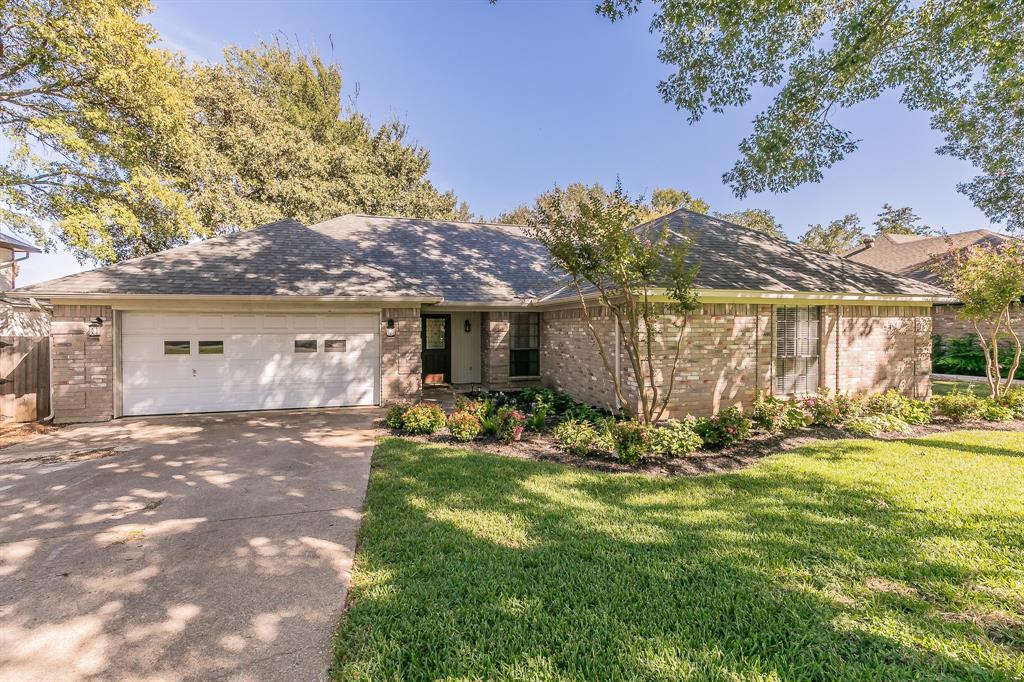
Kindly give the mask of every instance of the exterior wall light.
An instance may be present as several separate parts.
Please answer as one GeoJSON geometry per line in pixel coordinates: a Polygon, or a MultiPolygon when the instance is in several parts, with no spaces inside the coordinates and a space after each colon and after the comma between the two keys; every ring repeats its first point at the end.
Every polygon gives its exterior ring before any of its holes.
{"type": "Polygon", "coordinates": [[[386,320],[386,336],[391,337],[395,336],[396,331],[395,330],[395,324],[394,319],[390,318],[386,320]]]}
{"type": "Polygon", "coordinates": [[[89,322],[88,331],[88,337],[99,337],[101,334],[100,330],[103,325],[103,321],[102,317],[96,317],[89,322]]]}
{"type": "Polygon", "coordinates": [[[471,321],[467,318],[464,323],[464,330],[467,334],[471,332],[471,321]]]}

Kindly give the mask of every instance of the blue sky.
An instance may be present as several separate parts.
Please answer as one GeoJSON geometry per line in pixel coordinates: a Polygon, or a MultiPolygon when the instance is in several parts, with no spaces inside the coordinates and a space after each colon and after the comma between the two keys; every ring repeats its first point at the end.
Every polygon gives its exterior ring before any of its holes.
{"type": "MultiPolygon", "coordinates": [[[[884,202],[912,206],[926,223],[953,232],[989,226],[986,218],[954,187],[974,174],[969,164],[933,153],[942,139],[929,129],[927,113],[907,111],[893,95],[840,113],[834,120],[861,139],[860,150],[826,174],[825,181],[783,195],[759,194],[738,201],[720,179],[737,157],[737,143],[749,132],[752,118],[768,100],[765,92],[748,105],[688,126],[685,115],[660,100],[655,86],[670,70],[657,60],[658,37],[649,33],[647,14],[613,24],[593,13],[594,2],[532,2],[469,0],[462,2],[189,2],[156,0],[151,20],[167,46],[184,52],[189,58],[215,60],[226,43],[248,46],[277,35],[316,49],[342,66],[346,94],[377,124],[396,116],[409,124],[412,138],[431,150],[431,179],[441,188],[454,190],[478,214],[490,216],[529,200],[554,185],[577,181],[613,184],[618,174],[629,192],[648,194],[661,185],[682,188],[707,199],[716,211],[755,207],[771,209],[792,239],[798,237],[810,223],[825,222],[854,211],[869,225],[884,202]]],[[[85,269],[66,254],[41,254],[22,264],[19,286],[85,269]]]]}

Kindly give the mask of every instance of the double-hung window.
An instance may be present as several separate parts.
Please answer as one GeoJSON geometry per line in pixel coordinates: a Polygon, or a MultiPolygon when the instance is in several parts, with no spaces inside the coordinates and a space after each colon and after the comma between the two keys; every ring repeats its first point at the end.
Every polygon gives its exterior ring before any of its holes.
{"type": "Polygon", "coordinates": [[[510,377],[530,377],[539,375],[540,313],[512,313],[510,321],[510,377]]]}
{"type": "Polygon", "coordinates": [[[819,346],[820,308],[816,306],[780,306],[775,309],[775,335],[776,347],[775,394],[780,395],[798,395],[815,393],[819,386],[819,346]]]}

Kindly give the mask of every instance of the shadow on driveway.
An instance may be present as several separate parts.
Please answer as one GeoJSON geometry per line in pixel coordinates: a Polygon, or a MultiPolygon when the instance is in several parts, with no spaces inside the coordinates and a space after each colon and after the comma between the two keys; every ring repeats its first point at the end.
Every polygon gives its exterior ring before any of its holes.
{"type": "Polygon", "coordinates": [[[322,679],[329,660],[331,639],[344,603],[373,447],[372,421],[381,414],[376,407],[127,419],[103,424],[74,426],[4,450],[0,470],[0,671],[8,678],[77,680],[159,678],[322,679]]]}

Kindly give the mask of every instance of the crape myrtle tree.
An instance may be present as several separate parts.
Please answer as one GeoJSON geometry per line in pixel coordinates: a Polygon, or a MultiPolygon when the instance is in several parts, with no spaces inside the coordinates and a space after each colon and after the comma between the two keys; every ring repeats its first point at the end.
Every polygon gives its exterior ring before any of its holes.
{"type": "Polygon", "coordinates": [[[632,413],[620,376],[615,370],[614,347],[597,332],[594,306],[604,307],[609,312],[620,337],[621,346],[636,381],[639,405],[634,416],[647,424],[660,420],[672,395],[688,314],[698,306],[693,286],[696,269],[685,262],[690,242],[685,236],[670,233],[667,228],[649,225],[637,228],[646,214],[646,206],[642,199],[631,200],[618,184],[613,192],[570,192],[557,187],[546,195],[546,200],[538,202],[536,220],[528,229],[550,252],[554,264],[564,272],[581,305],[583,319],[596,345],[605,371],[611,379],[618,402],[632,413]],[[655,336],[664,317],[671,319],[678,332],[670,367],[659,367],[655,359],[661,356],[655,336]],[[659,374],[665,377],[664,386],[656,379],[659,374]]]}
{"type": "Polygon", "coordinates": [[[961,303],[957,313],[962,319],[971,322],[985,355],[986,372],[991,398],[1000,399],[1011,386],[1021,362],[1022,350],[1021,339],[1011,321],[1014,309],[1019,307],[1024,296],[1024,242],[1012,241],[1002,245],[986,245],[972,246],[955,252],[936,267],[946,286],[961,303]],[[1000,351],[1003,344],[1007,344],[1013,358],[1005,378],[1001,376],[1000,351]]]}
{"type": "MultiPolygon", "coordinates": [[[[979,175],[958,186],[993,222],[1004,222],[1010,230],[1024,230],[1024,29],[1024,3],[1019,0],[877,0],[871,1],[827,0],[781,3],[771,0],[652,0],[651,32],[660,35],[659,59],[673,70],[657,87],[664,101],[685,112],[692,124],[707,114],[750,103],[754,93],[768,88],[774,99],[754,117],[752,133],[739,143],[739,158],[723,178],[738,196],[765,191],[786,192],[803,183],[821,181],[824,172],[858,148],[856,132],[839,127],[835,120],[840,111],[894,92],[908,108],[929,112],[932,127],[945,137],[937,152],[972,162],[979,175]]],[[[639,11],[643,0],[598,0],[596,12],[616,22],[639,11]]]]}

